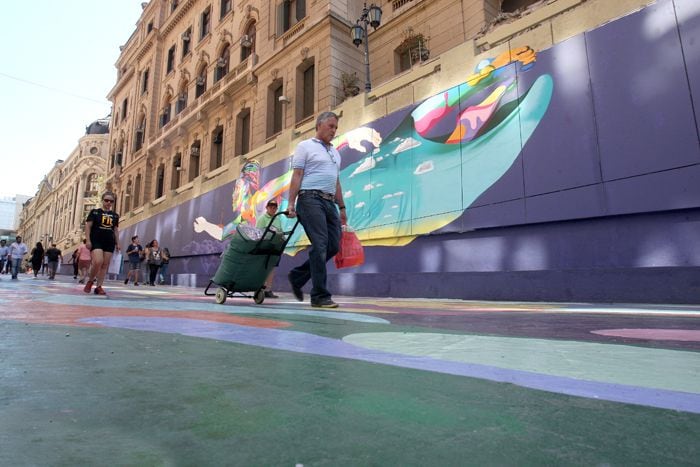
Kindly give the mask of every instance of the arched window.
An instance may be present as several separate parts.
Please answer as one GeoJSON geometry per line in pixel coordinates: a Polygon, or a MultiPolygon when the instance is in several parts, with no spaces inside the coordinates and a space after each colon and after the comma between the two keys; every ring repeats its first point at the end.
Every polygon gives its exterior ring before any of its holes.
{"type": "Polygon", "coordinates": [[[222,50],[221,54],[217,60],[216,65],[214,77],[214,82],[217,82],[221,79],[227,74],[229,70],[230,54],[230,47],[227,43],[222,50]]]}
{"type": "Polygon", "coordinates": [[[195,98],[197,98],[203,94],[207,89],[207,64],[203,63],[200,67],[199,71],[197,75],[195,87],[195,98]]]}
{"type": "Polygon", "coordinates": [[[143,146],[145,139],[146,117],[144,113],[142,113],[139,118],[137,127],[135,131],[134,142],[134,152],[139,151],[143,146]]]}
{"type": "Polygon", "coordinates": [[[253,54],[255,53],[256,33],[256,24],[253,20],[248,26],[245,33],[241,38],[241,61],[243,61],[253,54]]]}
{"type": "Polygon", "coordinates": [[[183,80],[179,88],[177,100],[175,105],[176,109],[176,114],[178,114],[184,110],[187,106],[188,101],[187,84],[186,80],[183,80]]]}
{"type": "Polygon", "coordinates": [[[83,197],[87,198],[94,197],[98,195],[99,185],[99,181],[97,173],[92,173],[87,176],[86,185],[86,190],[83,197]]]}
{"type": "Polygon", "coordinates": [[[157,167],[156,174],[156,186],[155,199],[162,197],[164,194],[164,183],[165,167],[162,163],[157,167]]]}
{"type": "Polygon", "coordinates": [[[165,126],[170,121],[171,117],[171,105],[172,95],[168,91],[163,102],[163,107],[161,112],[159,122],[160,120],[160,127],[165,126]]]}

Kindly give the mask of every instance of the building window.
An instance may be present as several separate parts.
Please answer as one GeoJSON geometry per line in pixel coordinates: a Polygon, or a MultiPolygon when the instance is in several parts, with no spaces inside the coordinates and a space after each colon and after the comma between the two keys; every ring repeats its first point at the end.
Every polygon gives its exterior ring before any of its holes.
{"type": "Polygon", "coordinates": [[[220,17],[221,18],[223,18],[231,11],[232,7],[232,0],[221,0],[220,17]]]}
{"type": "Polygon", "coordinates": [[[214,76],[214,82],[217,82],[221,79],[228,73],[229,69],[229,64],[230,48],[228,44],[226,44],[221,54],[217,60],[214,76]]]}
{"type": "Polygon", "coordinates": [[[278,21],[278,34],[280,35],[287,31],[306,16],[305,0],[283,0],[278,6],[278,13],[277,17],[278,21]]]}
{"type": "Polygon", "coordinates": [[[135,131],[134,144],[134,152],[139,151],[143,146],[145,140],[145,136],[146,116],[143,114],[139,120],[138,126],[135,131]]]}
{"type": "Polygon", "coordinates": [[[200,158],[201,142],[198,140],[191,145],[190,150],[189,177],[188,181],[192,181],[200,175],[200,158]]]}
{"type": "Polygon", "coordinates": [[[142,75],[141,90],[141,94],[147,93],[148,87],[149,73],[149,69],[144,70],[144,71],[142,75]]]}
{"type": "Polygon", "coordinates": [[[298,68],[297,73],[297,101],[296,105],[297,121],[306,119],[314,114],[315,96],[315,67],[313,61],[309,64],[307,63],[298,68]]]}
{"type": "Polygon", "coordinates": [[[185,84],[181,87],[181,91],[176,102],[176,115],[183,111],[187,106],[187,95],[186,84],[185,84]]]}
{"type": "Polygon", "coordinates": [[[174,70],[175,62],[175,56],[176,48],[174,44],[168,51],[167,58],[166,74],[171,72],[174,70]]]}
{"type": "Polygon", "coordinates": [[[153,29],[153,21],[152,21],[147,24],[147,34],[150,33],[153,29]]]}
{"type": "Polygon", "coordinates": [[[171,13],[174,12],[178,5],[178,0],[172,0],[170,6],[170,11],[171,13]]]}
{"type": "Polygon", "coordinates": [[[256,32],[256,23],[252,22],[246,29],[246,33],[241,37],[241,61],[243,61],[253,54],[255,52],[256,32]]]}
{"type": "Polygon", "coordinates": [[[99,185],[99,181],[97,173],[91,173],[87,178],[86,186],[87,188],[83,196],[86,198],[94,197],[98,195],[99,185]]]}
{"type": "Polygon", "coordinates": [[[538,2],[540,0],[503,0],[501,4],[501,12],[511,13],[524,8],[528,6],[538,2]]]}
{"type": "Polygon", "coordinates": [[[237,115],[236,131],[235,155],[242,155],[248,153],[250,150],[250,109],[244,109],[237,115]]]}
{"type": "Polygon", "coordinates": [[[430,59],[430,52],[427,47],[426,38],[421,34],[416,34],[404,40],[395,50],[396,64],[395,68],[397,73],[400,73],[411,69],[414,64],[430,59]]]}
{"type": "Polygon", "coordinates": [[[223,143],[224,131],[223,126],[219,126],[212,132],[212,141],[210,163],[210,170],[217,169],[223,165],[223,143]]]}
{"type": "Polygon", "coordinates": [[[191,37],[191,29],[193,28],[189,28],[181,35],[182,41],[182,57],[184,58],[186,55],[190,53],[191,37]]]}
{"type": "Polygon", "coordinates": [[[180,185],[181,180],[180,175],[184,169],[182,166],[182,158],[181,153],[178,152],[173,159],[171,181],[171,189],[173,190],[177,189],[180,185]]]}
{"type": "Polygon", "coordinates": [[[127,183],[124,197],[125,211],[128,212],[131,210],[131,206],[133,201],[132,199],[133,195],[133,185],[131,180],[130,179],[127,183]]]}
{"type": "Polygon", "coordinates": [[[128,104],[128,98],[124,98],[123,102],[122,103],[122,112],[121,119],[122,121],[125,120],[127,112],[128,104]]]}
{"type": "Polygon", "coordinates": [[[210,30],[211,16],[211,8],[209,7],[200,15],[200,40],[202,40],[205,36],[209,34],[210,30]]]}
{"type": "Polygon", "coordinates": [[[155,199],[162,197],[164,194],[164,174],[165,168],[164,164],[160,164],[157,169],[156,174],[156,186],[155,199]]]}
{"type": "Polygon", "coordinates": [[[116,152],[114,155],[114,166],[122,167],[123,163],[123,152],[121,148],[121,146],[116,152]]]}
{"type": "Polygon", "coordinates": [[[159,121],[160,125],[161,128],[167,124],[168,124],[171,118],[171,111],[170,96],[167,96],[163,109],[161,113],[159,121]]]}
{"type": "Polygon", "coordinates": [[[207,75],[206,73],[207,69],[207,65],[203,64],[198,74],[196,79],[195,90],[195,99],[202,95],[206,91],[207,87],[207,75]]]}
{"type": "Polygon", "coordinates": [[[134,209],[138,208],[141,204],[141,191],[142,177],[140,173],[138,173],[135,179],[134,187],[134,191],[132,195],[134,199],[133,204],[134,209]]]}
{"type": "Polygon", "coordinates": [[[281,132],[283,128],[283,122],[284,104],[280,99],[283,95],[283,87],[282,80],[275,80],[268,90],[268,107],[267,138],[271,137],[281,132]]]}

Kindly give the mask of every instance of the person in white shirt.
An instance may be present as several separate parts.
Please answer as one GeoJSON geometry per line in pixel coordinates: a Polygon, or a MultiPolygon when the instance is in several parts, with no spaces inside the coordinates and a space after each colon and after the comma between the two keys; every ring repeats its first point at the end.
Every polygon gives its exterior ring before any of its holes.
{"type": "Polygon", "coordinates": [[[28,251],[27,246],[22,241],[22,237],[18,235],[13,243],[10,245],[8,257],[11,263],[12,267],[12,279],[16,280],[17,279],[23,257],[28,251]]]}

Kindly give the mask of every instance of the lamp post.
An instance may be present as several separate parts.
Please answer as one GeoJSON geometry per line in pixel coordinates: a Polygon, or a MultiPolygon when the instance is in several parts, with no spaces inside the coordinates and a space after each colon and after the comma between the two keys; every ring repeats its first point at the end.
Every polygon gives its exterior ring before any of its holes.
{"type": "Polygon", "coordinates": [[[364,41],[364,57],[366,78],[365,85],[365,92],[371,91],[370,69],[369,60],[368,31],[368,26],[372,26],[374,30],[381,24],[381,19],[382,11],[380,7],[372,4],[368,7],[365,3],[360,17],[351,29],[351,37],[353,42],[358,48],[364,41]]]}

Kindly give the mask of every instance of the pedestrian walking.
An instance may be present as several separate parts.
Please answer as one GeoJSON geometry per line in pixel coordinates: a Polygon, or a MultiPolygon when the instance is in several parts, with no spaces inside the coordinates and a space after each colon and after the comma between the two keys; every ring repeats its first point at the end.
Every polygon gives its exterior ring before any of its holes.
{"type": "Polygon", "coordinates": [[[6,274],[6,265],[8,262],[9,248],[5,239],[0,239],[0,274],[6,274]]]}
{"type": "Polygon", "coordinates": [[[23,256],[27,253],[28,249],[26,245],[22,241],[22,237],[18,235],[13,243],[9,246],[9,253],[8,257],[11,264],[11,268],[12,279],[16,280],[18,279],[18,275],[21,269],[21,264],[23,260],[23,256]]]}
{"type": "Polygon", "coordinates": [[[134,282],[134,286],[139,286],[139,279],[141,264],[144,259],[144,249],[140,244],[139,237],[135,235],[131,237],[131,242],[126,251],[129,264],[129,268],[124,283],[126,286],[131,278],[134,282]]]}
{"type": "Polygon", "coordinates": [[[37,242],[34,247],[31,251],[30,256],[30,260],[33,273],[36,279],[42,267],[44,259],[44,250],[43,246],[41,242],[37,242]]]}
{"type": "Polygon", "coordinates": [[[77,278],[79,271],[79,250],[77,247],[72,254],[71,257],[71,262],[73,269],[73,279],[77,279],[77,278]]]}
{"type": "Polygon", "coordinates": [[[55,276],[58,269],[59,262],[62,262],[63,259],[61,250],[57,248],[57,244],[52,243],[50,248],[47,249],[45,253],[47,260],[49,280],[55,280],[55,276]]]}
{"type": "Polygon", "coordinates": [[[83,238],[82,244],[78,248],[78,273],[81,278],[78,282],[82,284],[86,282],[89,278],[89,274],[91,265],[91,251],[86,247],[87,240],[83,238]]]}
{"type": "MultiPolygon", "coordinates": [[[[41,274],[42,276],[47,274],[48,268],[48,259],[45,253],[42,261],[41,274]]],[[[46,252],[48,250],[47,248],[46,252]]]]}
{"type": "Polygon", "coordinates": [[[338,125],[338,116],[332,112],[322,112],[316,120],[316,137],[299,142],[292,159],[292,175],[289,191],[288,217],[293,218],[298,216],[311,244],[308,259],[301,265],[291,270],[287,276],[296,300],[303,301],[302,287],[311,279],[312,283],[311,296],[311,307],[335,308],[339,305],[333,301],[331,293],[327,288],[327,277],[326,262],[338,253],[341,234],[341,223],[347,222],[339,173],[341,163],[340,154],[331,142],[335,135],[338,125]]]}
{"type": "Polygon", "coordinates": [[[162,247],[162,256],[161,265],[158,273],[159,277],[159,284],[165,284],[167,277],[170,258],[170,253],[168,247],[162,247]]]}
{"type": "Polygon", "coordinates": [[[106,295],[102,286],[114,250],[119,250],[118,229],[119,215],[113,211],[116,196],[112,191],[107,191],[102,196],[102,207],[93,209],[89,213],[85,223],[86,246],[91,252],[91,266],[88,280],[83,289],[85,293],[90,293],[93,285],[97,285],[94,291],[95,295],[106,295]]]}
{"type": "Polygon", "coordinates": [[[149,285],[155,286],[155,282],[157,277],[157,274],[162,262],[162,253],[157,240],[155,239],[148,243],[146,250],[146,259],[149,269],[149,285]]]}

